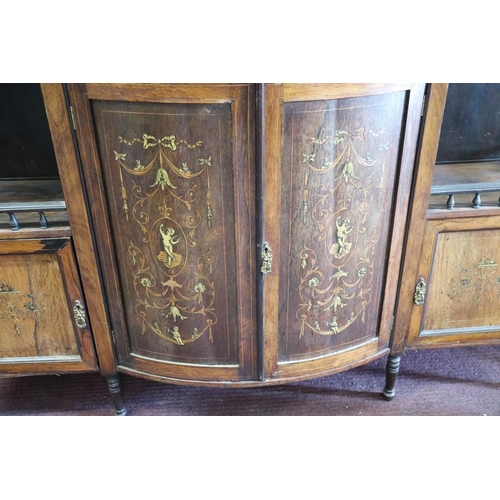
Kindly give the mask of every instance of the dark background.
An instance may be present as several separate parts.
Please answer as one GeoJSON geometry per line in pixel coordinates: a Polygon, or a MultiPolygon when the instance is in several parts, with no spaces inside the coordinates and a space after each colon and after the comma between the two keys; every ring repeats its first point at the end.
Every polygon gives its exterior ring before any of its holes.
{"type": "Polygon", "coordinates": [[[58,171],[41,91],[39,84],[15,83],[17,84],[0,84],[0,179],[23,179],[58,178],[58,171]]]}

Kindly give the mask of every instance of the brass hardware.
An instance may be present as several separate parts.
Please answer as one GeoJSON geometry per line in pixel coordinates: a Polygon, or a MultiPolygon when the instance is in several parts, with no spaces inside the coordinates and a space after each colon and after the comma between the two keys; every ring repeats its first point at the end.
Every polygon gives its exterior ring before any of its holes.
{"type": "Polygon", "coordinates": [[[86,323],[86,317],[85,310],[80,301],[76,300],[74,303],[74,305],[73,309],[75,322],[77,326],[77,327],[81,329],[86,328],[87,324],[86,323]]]}
{"type": "Polygon", "coordinates": [[[414,303],[419,306],[424,304],[426,291],[426,284],[424,279],[420,278],[416,286],[415,290],[414,299],[414,303]]]}
{"type": "Polygon", "coordinates": [[[268,243],[266,242],[265,241],[263,245],[262,258],[261,273],[265,274],[269,274],[271,272],[272,260],[272,255],[271,250],[268,243]]]}

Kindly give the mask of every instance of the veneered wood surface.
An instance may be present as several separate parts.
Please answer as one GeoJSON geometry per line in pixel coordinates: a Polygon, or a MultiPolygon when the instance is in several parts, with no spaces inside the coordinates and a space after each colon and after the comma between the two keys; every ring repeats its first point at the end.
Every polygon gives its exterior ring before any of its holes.
{"type": "Polygon", "coordinates": [[[38,202],[45,203],[43,202],[64,201],[64,198],[61,183],[59,179],[41,179],[31,180],[0,180],[0,189],[1,195],[0,202],[0,207],[5,203],[31,203],[35,204],[38,202]]]}
{"type": "Polygon", "coordinates": [[[500,162],[481,162],[465,163],[437,164],[434,170],[433,181],[431,193],[436,194],[442,193],[447,194],[453,194],[463,192],[467,192],[471,193],[489,191],[500,191],[500,162]]]}
{"type": "Polygon", "coordinates": [[[102,100],[136,102],[167,102],[181,103],[185,102],[192,103],[220,103],[231,102],[234,97],[233,91],[236,88],[244,89],[248,85],[228,84],[122,84],[118,83],[114,84],[89,84],[85,85],[89,100],[102,100]]]}
{"type": "Polygon", "coordinates": [[[422,330],[439,330],[451,328],[470,328],[496,325],[500,327],[500,312],[498,299],[500,291],[500,232],[492,230],[464,230],[457,232],[441,233],[437,239],[431,274],[432,282],[428,290],[426,311],[422,330]]]}
{"type": "Polygon", "coordinates": [[[62,371],[93,371],[97,364],[90,332],[88,328],[78,328],[74,323],[73,305],[78,299],[85,310],[85,304],[79,286],[78,275],[72,249],[68,239],[39,242],[30,241],[0,241],[0,371],[7,373],[52,373],[62,371]]]}
{"type": "Polygon", "coordinates": [[[136,88],[109,85],[99,90],[89,87],[89,94],[100,101],[87,101],[86,86],[70,88],[79,124],[79,134],[93,212],[107,214],[105,218],[95,217],[104,269],[121,364],[135,369],[181,377],[228,378],[249,377],[255,362],[254,307],[253,288],[254,251],[252,247],[254,198],[252,153],[247,145],[253,136],[249,116],[251,86],[192,86],[191,99],[186,103],[184,86],[166,85],[154,87],[144,86],[142,93],[136,88]],[[112,102],[118,94],[129,101],[112,102]],[[204,89],[198,97],[196,88],[204,89]],[[171,241],[168,251],[164,241],[171,241]],[[100,159],[94,154],[99,149],[100,159]]]}
{"type": "Polygon", "coordinates": [[[329,85],[265,85],[265,109],[266,123],[264,185],[264,238],[271,246],[274,271],[264,277],[264,304],[265,372],[267,377],[293,376],[336,369],[371,357],[388,346],[390,320],[397,281],[397,267],[401,253],[406,206],[412,172],[423,92],[423,86],[384,86],[379,88],[329,85]],[[345,227],[348,236],[343,238],[336,222],[345,227]],[[387,267],[390,254],[395,268],[387,267]],[[398,200],[400,213],[392,212],[398,200]]]}
{"type": "Polygon", "coordinates": [[[412,304],[408,337],[408,346],[413,347],[428,347],[481,344],[499,341],[500,327],[500,316],[498,306],[498,294],[500,290],[500,275],[497,270],[499,261],[498,251],[499,245],[500,215],[483,217],[429,220],[426,225],[419,264],[418,273],[426,281],[427,287],[425,302],[422,306],[412,304]]]}
{"type": "Polygon", "coordinates": [[[97,262],[96,251],[87,211],[85,191],[82,182],[63,88],[61,84],[41,84],[42,91],[61,181],[66,202],[82,285],[88,306],[88,312],[89,322],[92,326],[92,332],[99,359],[99,365],[101,372],[104,376],[110,376],[117,373],[116,365],[111,336],[111,329],[106,311],[107,305],[105,301],[97,262]]]}
{"type": "Polygon", "coordinates": [[[448,84],[435,83],[430,85],[426,94],[427,106],[425,114],[423,131],[416,166],[416,177],[409,200],[411,204],[403,262],[400,289],[399,288],[393,332],[391,351],[394,355],[400,355],[404,349],[410,325],[410,320],[415,286],[418,281],[418,266],[425,227],[425,220],[430,194],[433,173],[439,141],[439,136],[446,99],[448,84]]]}
{"type": "Polygon", "coordinates": [[[312,83],[310,84],[275,84],[282,88],[283,99],[287,102],[299,101],[322,100],[348,98],[357,97],[361,95],[366,96],[411,90],[415,84],[411,83],[402,83],[398,84],[390,83],[339,83],[335,84],[327,83],[312,83]]]}

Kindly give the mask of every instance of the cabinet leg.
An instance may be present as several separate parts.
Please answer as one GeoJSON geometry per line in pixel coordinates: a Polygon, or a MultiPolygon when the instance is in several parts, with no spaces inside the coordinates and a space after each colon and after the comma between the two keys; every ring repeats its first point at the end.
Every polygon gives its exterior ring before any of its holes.
{"type": "Polygon", "coordinates": [[[389,355],[386,368],[386,382],[385,387],[382,394],[383,398],[387,401],[391,401],[395,395],[395,386],[400,365],[401,356],[397,356],[389,355]]]}
{"type": "Polygon", "coordinates": [[[118,375],[107,377],[106,379],[111,398],[113,403],[115,407],[115,415],[122,416],[126,416],[127,412],[123,402],[120,383],[118,375]]]}

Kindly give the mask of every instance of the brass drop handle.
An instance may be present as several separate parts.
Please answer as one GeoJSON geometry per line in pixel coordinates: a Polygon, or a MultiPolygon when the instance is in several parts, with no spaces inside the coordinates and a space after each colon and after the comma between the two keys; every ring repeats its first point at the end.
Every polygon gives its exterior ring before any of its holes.
{"type": "Polygon", "coordinates": [[[272,262],[272,255],[270,247],[268,243],[264,241],[263,245],[262,258],[261,273],[264,274],[268,274],[271,272],[272,262]]]}
{"type": "Polygon", "coordinates": [[[75,300],[73,310],[75,322],[77,326],[77,327],[81,329],[86,328],[87,325],[86,320],[86,315],[85,310],[83,306],[79,300],[75,300]]]}
{"type": "Polygon", "coordinates": [[[423,305],[425,301],[426,289],[426,284],[424,278],[420,278],[416,286],[415,290],[414,299],[414,303],[419,306],[423,305]]]}

